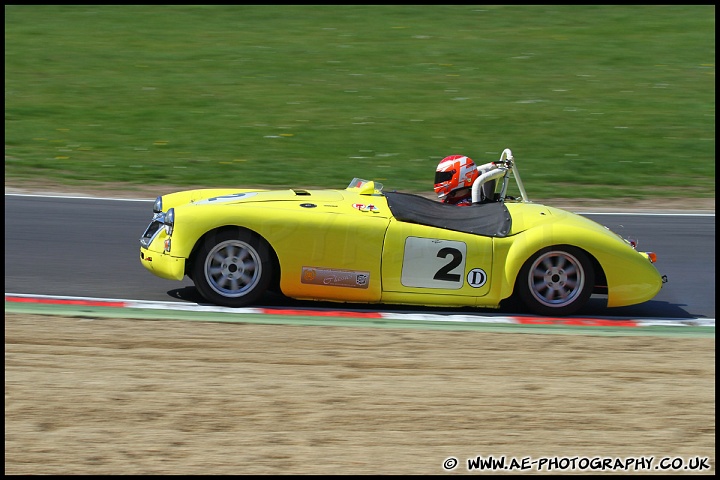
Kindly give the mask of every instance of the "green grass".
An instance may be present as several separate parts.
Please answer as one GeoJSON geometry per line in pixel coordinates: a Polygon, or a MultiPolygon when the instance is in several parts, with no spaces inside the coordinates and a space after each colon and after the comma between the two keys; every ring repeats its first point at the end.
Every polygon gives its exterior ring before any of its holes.
{"type": "Polygon", "coordinates": [[[444,155],[466,154],[479,163],[498,159],[504,147],[513,149],[530,198],[686,196],[715,197],[715,6],[307,6],[62,6],[5,6],[5,181],[49,179],[63,183],[102,182],[160,185],[345,187],[353,176],[383,181],[387,188],[415,192],[431,192],[435,166],[444,155]]]}

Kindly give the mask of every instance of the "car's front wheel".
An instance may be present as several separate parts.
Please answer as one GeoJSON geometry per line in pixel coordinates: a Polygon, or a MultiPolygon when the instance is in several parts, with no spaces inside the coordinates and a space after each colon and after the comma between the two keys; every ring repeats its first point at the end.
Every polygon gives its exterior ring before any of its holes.
{"type": "Polygon", "coordinates": [[[530,258],[523,266],[517,280],[518,295],[525,306],[535,313],[543,315],[569,315],[575,313],[586,304],[592,292],[594,284],[594,272],[592,264],[586,253],[577,248],[569,246],[555,246],[542,249],[530,258]]]}
{"type": "Polygon", "coordinates": [[[192,268],[192,278],[201,295],[207,300],[215,304],[232,307],[242,307],[256,302],[268,288],[272,275],[272,256],[267,242],[256,234],[247,230],[234,228],[213,232],[206,237],[195,258],[192,268]]]}

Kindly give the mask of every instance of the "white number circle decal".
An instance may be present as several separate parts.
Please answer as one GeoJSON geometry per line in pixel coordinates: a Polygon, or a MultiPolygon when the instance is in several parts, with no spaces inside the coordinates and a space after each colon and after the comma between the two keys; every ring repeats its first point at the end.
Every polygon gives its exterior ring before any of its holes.
{"type": "Polygon", "coordinates": [[[475,288],[481,287],[486,283],[487,279],[487,275],[484,270],[479,268],[474,269],[470,270],[467,276],[467,283],[471,286],[475,288]]]}

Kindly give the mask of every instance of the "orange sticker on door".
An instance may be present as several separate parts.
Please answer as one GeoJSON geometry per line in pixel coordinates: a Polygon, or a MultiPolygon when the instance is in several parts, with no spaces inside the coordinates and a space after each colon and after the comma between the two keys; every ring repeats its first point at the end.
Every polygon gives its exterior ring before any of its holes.
{"type": "Polygon", "coordinates": [[[361,271],[343,270],[302,266],[301,282],[307,284],[356,288],[368,288],[369,284],[370,271],[361,271]]]}

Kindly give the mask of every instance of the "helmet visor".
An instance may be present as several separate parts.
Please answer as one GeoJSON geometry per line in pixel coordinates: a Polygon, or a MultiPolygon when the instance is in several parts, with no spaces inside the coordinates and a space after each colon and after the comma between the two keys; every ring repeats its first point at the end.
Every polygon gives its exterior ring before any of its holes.
{"type": "Polygon", "coordinates": [[[454,174],[454,170],[450,170],[452,171],[446,171],[444,172],[440,171],[436,171],[435,178],[435,184],[440,184],[438,183],[446,182],[452,179],[454,174]]]}

